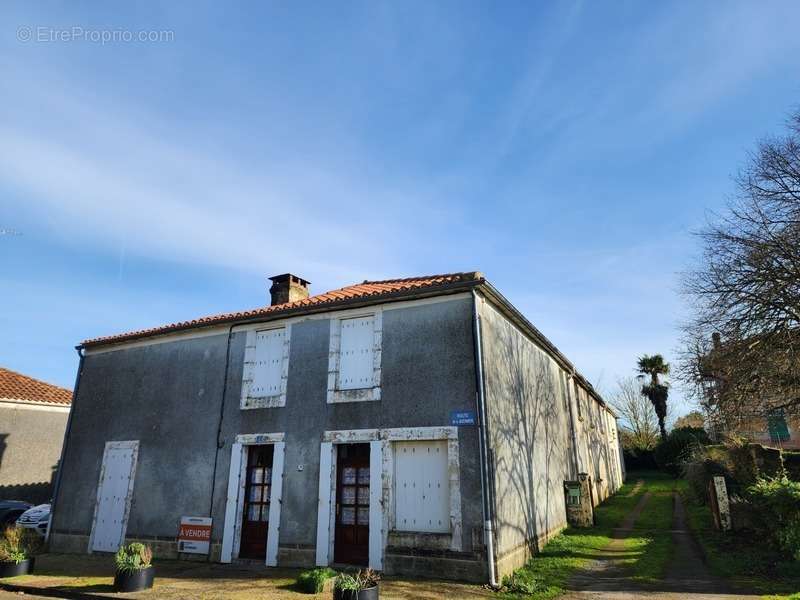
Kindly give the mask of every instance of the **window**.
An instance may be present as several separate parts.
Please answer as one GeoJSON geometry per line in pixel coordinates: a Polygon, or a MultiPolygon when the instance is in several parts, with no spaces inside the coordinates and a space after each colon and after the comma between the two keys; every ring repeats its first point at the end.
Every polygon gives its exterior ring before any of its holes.
{"type": "Polygon", "coordinates": [[[349,318],[335,319],[331,321],[329,361],[328,402],[344,402],[380,399],[380,375],[382,328],[382,317],[379,311],[373,314],[349,318]]]}
{"type": "Polygon", "coordinates": [[[285,327],[248,332],[245,353],[241,408],[265,408],[285,405],[286,383],[288,375],[288,362],[290,329],[285,327]]]}
{"type": "Polygon", "coordinates": [[[346,390],[369,388],[373,387],[374,355],[374,316],[346,319],[341,320],[339,375],[337,389],[346,390]]]}
{"type": "Polygon", "coordinates": [[[399,531],[448,533],[450,529],[448,458],[447,441],[429,441],[395,442],[395,529],[399,531]]]}

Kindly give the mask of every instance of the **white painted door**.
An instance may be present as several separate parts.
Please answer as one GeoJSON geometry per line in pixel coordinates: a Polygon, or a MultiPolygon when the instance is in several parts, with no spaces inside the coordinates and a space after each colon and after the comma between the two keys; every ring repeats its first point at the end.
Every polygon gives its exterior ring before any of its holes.
{"type": "Polygon", "coordinates": [[[108,442],[105,449],[99,482],[92,534],[91,551],[116,552],[124,539],[133,487],[138,449],[138,442],[108,442]]]}

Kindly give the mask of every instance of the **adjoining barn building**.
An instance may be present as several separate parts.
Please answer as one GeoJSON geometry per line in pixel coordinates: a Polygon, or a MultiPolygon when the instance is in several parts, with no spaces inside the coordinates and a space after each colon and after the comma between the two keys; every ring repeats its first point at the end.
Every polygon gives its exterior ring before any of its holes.
{"type": "Polygon", "coordinates": [[[469,580],[495,580],[518,565],[567,523],[564,482],[588,473],[593,504],[600,502],[623,483],[615,416],[565,357],[478,272],[367,282],[309,297],[307,280],[288,274],[272,277],[271,306],[87,341],[79,347],[82,358],[51,531],[51,546],[55,551],[111,552],[125,539],[150,542],[161,557],[179,555],[176,533],[182,516],[212,518],[209,560],[224,562],[252,559],[270,566],[363,565],[393,573],[443,576],[469,580]]]}
{"type": "Polygon", "coordinates": [[[53,482],[61,452],[72,396],[71,391],[5,368],[0,368],[0,500],[21,500],[36,504],[48,502],[51,496],[53,482]]]}

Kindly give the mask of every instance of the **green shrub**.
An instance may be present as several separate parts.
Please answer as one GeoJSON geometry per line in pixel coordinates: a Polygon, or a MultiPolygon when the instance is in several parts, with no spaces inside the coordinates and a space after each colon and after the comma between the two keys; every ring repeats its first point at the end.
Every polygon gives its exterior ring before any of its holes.
{"type": "Polygon", "coordinates": [[[14,526],[10,526],[3,533],[2,538],[0,538],[0,562],[12,562],[17,564],[26,560],[39,551],[41,547],[41,539],[37,533],[29,529],[14,526]]]}
{"type": "Polygon", "coordinates": [[[327,568],[317,568],[301,572],[296,581],[298,589],[306,593],[313,594],[322,592],[326,581],[331,578],[336,576],[336,572],[331,569],[327,568]]]}
{"type": "Polygon", "coordinates": [[[756,508],[765,530],[771,534],[778,547],[785,552],[795,560],[800,562],[800,482],[790,480],[783,474],[775,477],[761,477],[747,489],[748,495],[750,500],[756,508]]]}
{"type": "Polygon", "coordinates": [[[676,476],[681,473],[683,463],[688,459],[692,450],[698,446],[707,445],[710,441],[706,432],[701,428],[684,427],[672,430],[665,440],[659,443],[654,452],[656,462],[660,468],[676,476]]]}
{"type": "Polygon", "coordinates": [[[135,542],[120,547],[115,556],[115,561],[117,570],[125,573],[132,573],[146,568],[150,566],[152,561],[152,551],[148,546],[135,542]]]}
{"type": "Polygon", "coordinates": [[[546,591],[547,585],[542,581],[536,578],[530,573],[518,571],[510,575],[506,575],[502,581],[503,590],[510,593],[525,595],[532,595],[541,592],[546,591]]]}

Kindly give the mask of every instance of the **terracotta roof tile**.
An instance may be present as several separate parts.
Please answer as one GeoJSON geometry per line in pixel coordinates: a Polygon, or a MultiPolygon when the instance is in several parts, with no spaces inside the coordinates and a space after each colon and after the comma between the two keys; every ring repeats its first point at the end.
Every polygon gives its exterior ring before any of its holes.
{"type": "Polygon", "coordinates": [[[0,399],[7,400],[65,405],[71,405],[72,394],[70,390],[41,381],[13,371],[0,367],[0,399]]]}
{"type": "Polygon", "coordinates": [[[137,331],[85,340],[82,346],[92,346],[125,341],[199,327],[221,324],[309,307],[333,306],[350,300],[379,298],[405,292],[425,291],[460,283],[479,283],[485,280],[480,272],[463,272],[457,273],[375,281],[366,281],[292,302],[276,305],[266,306],[250,310],[214,315],[137,331]]]}

